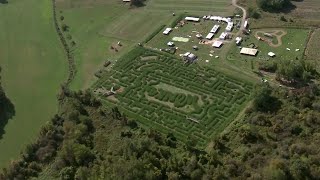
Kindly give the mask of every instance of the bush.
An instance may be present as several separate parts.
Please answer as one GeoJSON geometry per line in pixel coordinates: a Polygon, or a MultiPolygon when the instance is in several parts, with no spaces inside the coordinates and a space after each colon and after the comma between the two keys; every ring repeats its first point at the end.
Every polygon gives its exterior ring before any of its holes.
{"type": "Polygon", "coordinates": [[[291,4],[290,0],[257,0],[258,6],[262,9],[266,11],[270,11],[281,10],[285,8],[290,6],[291,4]]]}
{"type": "Polygon", "coordinates": [[[248,9],[248,13],[249,17],[251,17],[255,19],[259,19],[261,16],[257,9],[251,8],[253,7],[249,7],[248,9]]]}
{"type": "Polygon", "coordinates": [[[280,19],[282,21],[287,22],[287,19],[283,16],[281,16],[280,19]]]}
{"type": "Polygon", "coordinates": [[[65,32],[69,30],[69,26],[65,25],[67,24],[62,24],[61,27],[64,33],[65,32]]]}

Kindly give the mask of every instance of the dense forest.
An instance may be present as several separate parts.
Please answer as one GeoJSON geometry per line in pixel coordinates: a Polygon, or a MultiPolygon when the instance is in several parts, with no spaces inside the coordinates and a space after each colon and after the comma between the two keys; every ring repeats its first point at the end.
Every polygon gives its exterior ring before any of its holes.
{"type": "Polygon", "coordinates": [[[247,109],[244,118],[231,126],[223,133],[212,141],[205,150],[196,149],[194,145],[196,143],[191,137],[186,144],[180,142],[171,134],[162,134],[154,130],[141,128],[134,120],[129,119],[115,107],[111,109],[105,109],[97,99],[88,91],[72,92],[65,90],[59,95],[61,110],[42,130],[38,140],[34,143],[29,145],[22,154],[21,158],[2,171],[0,179],[24,179],[32,177],[66,179],[213,179],[228,179],[232,178],[253,179],[315,179],[320,176],[320,150],[316,147],[320,142],[320,105],[319,86],[313,84],[303,88],[292,90],[284,88],[273,88],[265,84],[257,86],[255,97],[251,104],[247,109]]]}

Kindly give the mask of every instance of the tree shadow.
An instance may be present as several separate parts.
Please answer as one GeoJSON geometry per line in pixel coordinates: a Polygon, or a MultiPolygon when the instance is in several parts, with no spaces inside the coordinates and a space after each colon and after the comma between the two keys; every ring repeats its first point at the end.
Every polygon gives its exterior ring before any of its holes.
{"type": "Polygon", "coordinates": [[[6,0],[0,0],[0,4],[8,4],[8,1],[6,0]]]}
{"type": "Polygon", "coordinates": [[[7,98],[3,92],[1,92],[0,99],[0,140],[2,139],[4,134],[5,134],[5,130],[4,129],[10,118],[11,119],[15,114],[15,110],[14,106],[11,101],[7,98]]]}

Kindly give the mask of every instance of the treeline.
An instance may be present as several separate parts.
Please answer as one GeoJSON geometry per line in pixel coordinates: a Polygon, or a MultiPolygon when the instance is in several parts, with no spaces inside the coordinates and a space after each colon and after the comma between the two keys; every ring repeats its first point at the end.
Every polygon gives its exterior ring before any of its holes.
{"type": "Polygon", "coordinates": [[[264,10],[271,11],[275,11],[282,10],[291,6],[292,6],[291,1],[292,0],[257,0],[257,3],[260,8],[264,10]]]}
{"type": "Polygon", "coordinates": [[[181,143],[171,134],[161,134],[155,130],[142,128],[133,120],[129,119],[115,107],[107,110],[90,92],[71,92],[66,90],[60,95],[61,105],[61,111],[42,130],[38,140],[26,148],[19,160],[12,162],[10,166],[2,171],[0,179],[27,179],[33,177],[44,178],[48,177],[64,179],[315,179],[320,176],[320,150],[316,147],[320,142],[320,105],[319,86],[313,85],[300,89],[290,90],[283,88],[274,89],[266,85],[257,86],[254,102],[247,110],[244,119],[236,123],[227,131],[214,139],[206,151],[195,148],[196,142],[191,133],[186,143],[181,143]]]}

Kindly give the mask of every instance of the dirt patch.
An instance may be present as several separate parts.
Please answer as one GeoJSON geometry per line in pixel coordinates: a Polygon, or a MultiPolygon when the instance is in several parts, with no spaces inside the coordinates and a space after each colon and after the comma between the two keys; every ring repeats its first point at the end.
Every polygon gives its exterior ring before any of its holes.
{"type": "Polygon", "coordinates": [[[274,47],[280,47],[282,44],[282,37],[286,35],[288,33],[284,30],[279,29],[275,30],[271,30],[270,29],[266,30],[260,30],[255,32],[255,36],[256,38],[261,40],[267,43],[269,46],[274,47]],[[273,39],[276,38],[277,43],[274,42],[273,39]],[[260,34],[262,35],[259,35],[260,34]]]}
{"type": "Polygon", "coordinates": [[[157,60],[158,57],[156,56],[144,56],[146,57],[141,57],[141,60],[145,61],[152,60],[157,60]]]}
{"type": "Polygon", "coordinates": [[[121,52],[121,50],[123,47],[124,46],[120,43],[112,43],[110,47],[109,46],[109,51],[112,53],[118,53],[120,50],[121,52]]]}

